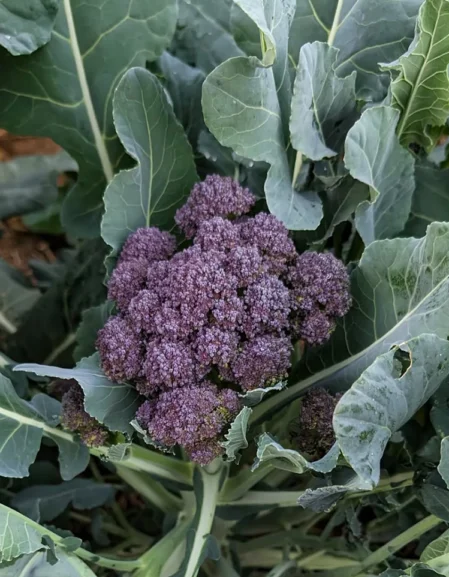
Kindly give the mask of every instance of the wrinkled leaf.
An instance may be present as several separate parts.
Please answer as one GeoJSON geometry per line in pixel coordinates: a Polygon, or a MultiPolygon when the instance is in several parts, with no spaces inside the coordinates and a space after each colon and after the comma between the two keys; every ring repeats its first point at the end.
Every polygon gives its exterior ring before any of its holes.
{"type": "Polygon", "coordinates": [[[364,202],[357,208],[355,222],[358,231],[366,246],[375,240],[393,237],[402,231],[408,219],[411,207],[412,197],[415,186],[414,177],[414,157],[400,145],[395,130],[400,114],[394,109],[382,106],[366,110],[360,119],[348,133],[345,148],[345,164],[353,177],[369,186],[371,190],[371,202],[364,202]]]}
{"type": "Polygon", "coordinates": [[[335,65],[339,51],[323,43],[315,42],[302,46],[300,54],[292,101],[292,113],[290,123],[291,138],[293,147],[310,159],[315,161],[330,157],[336,156],[341,148],[347,131],[356,117],[355,82],[356,76],[355,72],[345,78],[338,78],[335,72],[335,65]]]}
{"type": "Polygon", "coordinates": [[[242,399],[245,406],[250,407],[254,406],[261,402],[266,395],[273,392],[277,392],[283,390],[287,386],[287,382],[281,381],[275,385],[265,388],[258,388],[248,391],[244,394],[240,395],[242,399]]]}
{"type": "Polygon", "coordinates": [[[265,192],[268,208],[291,230],[312,230],[317,227],[322,216],[322,211],[317,193],[310,191],[298,192],[293,189],[292,176],[287,153],[291,93],[288,70],[287,37],[294,10],[293,1],[267,0],[260,4],[253,4],[248,0],[236,2],[258,26],[267,49],[262,63],[253,58],[238,57],[229,60],[216,68],[206,79],[203,85],[203,111],[206,124],[211,132],[223,146],[229,147],[240,156],[255,161],[263,161],[270,165],[265,185],[265,192]]]}
{"type": "Polygon", "coordinates": [[[438,466],[438,471],[448,487],[449,489],[449,437],[444,437],[441,442],[441,458],[440,462],[438,466]]]}
{"type": "Polygon", "coordinates": [[[225,453],[229,461],[235,461],[238,463],[240,459],[240,451],[248,447],[247,432],[249,419],[252,412],[250,408],[245,406],[235,418],[225,436],[226,440],[221,443],[221,446],[225,449],[225,453]]]}
{"type": "Polygon", "coordinates": [[[268,462],[276,468],[298,474],[311,470],[322,473],[327,473],[334,469],[337,463],[340,452],[338,446],[334,445],[328,453],[321,459],[311,463],[295,450],[284,448],[267,433],[263,433],[259,438],[257,444],[257,452],[256,459],[251,470],[257,469],[263,462],[268,462]]]}
{"type": "Polygon", "coordinates": [[[62,551],[58,549],[57,554],[58,559],[56,565],[50,565],[47,561],[47,556],[45,552],[38,552],[31,555],[25,555],[16,560],[13,564],[0,569],[0,577],[95,577],[95,575],[89,567],[82,561],[74,555],[67,555],[62,551]]]}
{"type": "Polygon", "coordinates": [[[20,3],[15,0],[2,0],[0,7],[0,45],[7,49],[12,55],[16,55],[30,54],[49,41],[61,0],[21,0],[20,3]]]}
{"type": "Polygon", "coordinates": [[[177,11],[175,0],[155,0],[130,4],[119,0],[113,0],[107,4],[81,0],[62,0],[50,42],[34,54],[18,59],[6,53],[0,53],[0,68],[2,72],[0,95],[1,125],[12,133],[50,137],[64,148],[77,162],[80,170],[78,183],[70,192],[64,204],[62,218],[65,226],[74,236],[93,237],[98,235],[100,218],[103,209],[102,198],[106,183],[111,180],[117,168],[123,163],[124,153],[115,132],[112,117],[112,96],[122,73],[132,66],[142,65],[157,58],[169,43],[175,30],[177,11]]]}
{"type": "Polygon", "coordinates": [[[333,423],[338,445],[346,459],[362,480],[374,486],[379,482],[380,472],[380,461],[386,446],[392,434],[403,426],[430,397],[449,373],[449,342],[431,334],[424,334],[378,357],[343,396],[339,401],[335,409],[333,423]],[[395,362],[395,355],[401,350],[408,356],[410,365],[402,375],[395,362]]]}
{"type": "Polygon", "coordinates": [[[29,487],[18,492],[11,501],[11,506],[33,520],[42,523],[51,521],[57,517],[71,504],[76,510],[89,510],[103,505],[113,499],[115,491],[111,485],[80,478],[58,485],[38,485],[29,487]]]}
{"type": "Polygon", "coordinates": [[[125,383],[120,384],[110,381],[104,374],[100,366],[99,355],[96,353],[90,357],[82,359],[74,368],[68,369],[28,363],[16,366],[15,370],[30,372],[38,375],[64,379],[75,379],[83,389],[85,397],[85,409],[92,416],[112,430],[124,432],[131,434],[133,429],[130,423],[134,417],[139,404],[138,400],[139,396],[134,387],[125,383]]]}
{"type": "Polygon", "coordinates": [[[142,68],[133,68],[126,73],[117,88],[114,98],[114,119],[117,132],[127,152],[138,162],[138,166],[131,170],[119,173],[109,185],[105,194],[105,214],[102,221],[102,237],[117,253],[130,233],[140,227],[157,226],[161,228],[171,228],[173,224],[173,217],[177,207],[183,202],[197,178],[191,147],[167,100],[162,87],[154,75],[142,68]]]}
{"type": "Polygon", "coordinates": [[[414,39],[408,51],[395,62],[386,67],[398,74],[391,84],[392,104],[400,110],[401,116],[398,126],[398,133],[401,143],[405,145],[412,143],[421,145],[429,152],[440,135],[431,128],[444,126],[449,114],[449,79],[448,75],[449,57],[449,0],[425,0],[420,9],[414,39]]]}

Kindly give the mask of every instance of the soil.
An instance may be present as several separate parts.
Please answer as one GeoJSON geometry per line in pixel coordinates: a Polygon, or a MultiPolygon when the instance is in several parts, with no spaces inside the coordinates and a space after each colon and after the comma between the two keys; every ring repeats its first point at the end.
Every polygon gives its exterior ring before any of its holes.
{"type": "MultiPolygon", "coordinates": [[[[28,231],[23,224],[19,216],[0,222],[0,257],[28,277],[34,285],[35,280],[31,269],[28,264],[31,259],[43,260],[47,262],[54,262],[56,258],[47,240],[28,231]]],[[[6,162],[18,156],[55,154],[61,150],[51,139],[32,137],[22,137],[9,134],[4,130],[0,128],[0,162],[6,162]]]]}

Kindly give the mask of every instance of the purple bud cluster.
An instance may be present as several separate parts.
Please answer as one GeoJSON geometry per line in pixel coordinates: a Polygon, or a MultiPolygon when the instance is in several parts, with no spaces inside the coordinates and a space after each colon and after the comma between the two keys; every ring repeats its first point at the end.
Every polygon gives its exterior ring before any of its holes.
{"type": "Polygon", "coordinates": [[[108,432],[96,419],[92,417],[85,411],[84,404],[84,394],[82,388],[75,380],[66,381],[67,387],[62,397],[62,410],[61,423],[64,428],[77,433],[82,441],[88,446],[97,446],[104,445],[108,437],[108,432]]]}
{"type": "Polygon", "coordinates": [[[239,409],[238,392],[272,385],[287,376],[292,348],[292,336],[303,338],[312,343],[323,342],[332,329],[335,317],[342,316],[349,306],[346,269],[335,258],[327,255],[319,262],[297,254],[286,227],[272,215],[261,213],[253,217],[247,216],[256,201],[252,193],[228,177],[210,176],[203,182],[195,185],[187,202],[176,214],[176,222],[187,237],[193,241],[190,247],[176,253],[175,237],[154,228],[139,229],[127,239],[108,286],[109,298],[116,302],[120,314],[111,318],[99,333],[97,344],[105,374],[113,380],[133,382],[140,393],[148,399],[138,412],[137,419],[155,441],[167,445],[182,444],[193,460],[205,464],[222,452],[220,442],[239,409]],[[319,313],[326,318],[325,329],[313,325],[312,316],[319,313]],[[308,282],[324,284],[322,289],[309,287],[308,282]],[[329,274],[319,266],[331,267],[329,274]]]}

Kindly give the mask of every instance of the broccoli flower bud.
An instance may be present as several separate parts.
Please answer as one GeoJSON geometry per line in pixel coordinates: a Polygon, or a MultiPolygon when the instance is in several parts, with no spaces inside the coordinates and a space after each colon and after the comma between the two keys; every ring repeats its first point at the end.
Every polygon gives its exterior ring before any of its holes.
{"type": "Polygon", "coordinates": [[[143,260],[134,260],[132,261],[123,261],[115,268],[108,283],[108,298],[116,302],[118,309],[123,312],[126,312],[131,301],[146,286],[148,263],[143,260]]]}
{"type": "Polygon", "coordinates": [[[255,337],[244,344],[241,351],[231,366],[233,376],[236,382],[245,390],[251,390],[256,388],[272,386],[287,376],[287,372],[290,367],[290,357],[292,349],[292,345],[290,339],[286,337],[267,334],[255,337]]]}
{"type": "Polygon", "coordinates": [[[77,433],[83,442],[88,446],[97,446],[104,445],[108,437],[108,431],[94,418],[87,413],[84,407],[84,394],[82,389],[77,382],[71,382],[70,388],[64,394],[62,398],[62,410],[61,423],[64,428],[77,433]]]}
{"type": "Polygon", "coordinates": [[[244,297],[245,313],[243,320],[243,328],[247,336],[250,337],[272,331],[273,332],[280,333],[287,328],[289,324],[290,306],[290,296],[289,291],[282,281],[276,277],[271,275],[265,275],[253,284],[249,286],[244,297]]]}
{"type": "Polygon", "coordinates": [[[313,389],[304,396],[302,401],[298,432],[295,434],[298,450],[307,454],[313,458],[320,458],[328,452],[335,442],[335,435],[332,423],[334,410],[342,394],[333,395],[321,388],[313,389]]]}
{"type": "Polygon", "coordinates": [[[184,447],[194,461],[204,465],[208,463],[223,452],[220,444],[227,427],[236,416],[240,408],[240,404],[237,393],[229,389],[219,390],[217,386],[205,381],[199,386],[189,386],[162,393],[157,399],[145,402],[139,409],[136,416],[137,420],[142,427],[147,430],[152,439],[167,446],[180,445],[184,447]]]}
{"type": "Polygon", "coordinates": [[[117,316],[109,318],[103,329],[98,332],[96,345],[100,355],[102,367],[106,375],[113,381],[120,382],[139,378],[142,374],[143,358],[143,343],[137,333],[125,318],[117,316]]]}
{"type": "Polygon", "coordinates": [[[239,183],[231,178],[217,175],[210,175],[202,182],[195,184],[185,205],[178,210],[174,219],[188,239],[193,237],[201,223],[215,217],[239,216],[248,212],[255,203],[256,199],[249,189],[241,187],[239,183]]]}
{"type": "Polygon", "coordinates": [[[172,235],[155,227],[139,228],[127,238],[120,255],[119,262],[127,262],[135,260],[140,260],[144,259],[148,262],[166,260],[172,256],[176,249],[176,238],[172,235]]]}
{"type": "Polygon", "coordinates": [[[327,340],[335,327],[336,318],[344,316],[351,306],[350,285],[349,277],[346,268],[342,262],[329,253],[324,254],[311,252],[307,252],[297,257],[296,265],[289,270],[288,276],[292,289],[292,309],[297,312],[292,324],[297,331],[298,336],[310,344],[321,344],[327,340]]]}

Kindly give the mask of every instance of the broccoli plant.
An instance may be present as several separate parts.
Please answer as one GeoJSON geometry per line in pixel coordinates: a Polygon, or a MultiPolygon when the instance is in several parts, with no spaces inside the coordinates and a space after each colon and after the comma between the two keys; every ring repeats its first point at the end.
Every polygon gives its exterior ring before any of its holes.
{"type": "Polygon", "coordinates": [[[22,4],[4,0],[0,9],[0,126],[16,134],[49,136],[66,151],[51,159],[0,164],[0,217],[20,216],[27,228],[52,240],[60,250],[53,265],[36,267],[33,284],[0,261],[0,577],[174,577],[333,576],[435,577],[448,574],[449,470],[449,196],[447,188],[449,95],[449,0],[138,0],[23,0],[22,4]],[[55,176],[64,171],[64,186],[55,176]]]}

